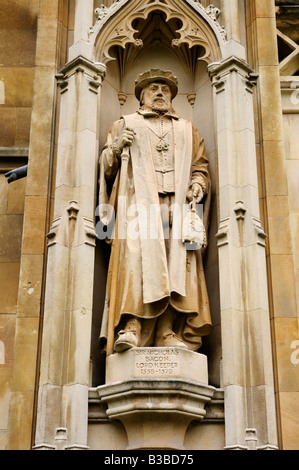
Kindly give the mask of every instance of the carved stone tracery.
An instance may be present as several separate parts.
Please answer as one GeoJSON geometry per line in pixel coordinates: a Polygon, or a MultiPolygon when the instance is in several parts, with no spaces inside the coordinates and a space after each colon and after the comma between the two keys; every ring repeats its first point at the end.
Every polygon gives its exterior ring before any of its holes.
{"type": "Polygon", "coordinates": [[[190,51],[193,47],[197,47],[196,55],[198,59],[204,60],[209,63],[219,60],[219,43],[224,43],[226,35],[224,28],[217,22],[221,11],[212,5],[204,8],[200,2],[193,0],[174,0],[170,2],[166,0],[148,0],[128,2],[127,0],[118,0],[113,2],[109,8],[104,5],[96,9],[95,14],[97,19],[95,24],[90,31],[90,41],[95,47],[95,60],[105,64],[114,59],[113,54],[113,48],[130,49],[130,54],[136,56],[139,48],[145,48],[148,38],[153,39],[149,31],[141,31],[146,21],[148,26],[153,26],[151,19],[160,16],[162,20],[160,26],[161,38],[159,38],[166,46],[175,48],[175,53],[181,55],[181,59],[186,63],[186,51],[190,51]],[[194,16],[194,10],[199,14],[194,16]]]}

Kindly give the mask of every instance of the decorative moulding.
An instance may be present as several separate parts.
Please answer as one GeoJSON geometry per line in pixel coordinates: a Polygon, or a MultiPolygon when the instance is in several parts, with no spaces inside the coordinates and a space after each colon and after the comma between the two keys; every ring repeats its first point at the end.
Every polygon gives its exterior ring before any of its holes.
{"type": "Polygon", "coordinates": [[[70,77],[79,72],[85,73],[90,79],[89,83],[90,85],[89,90],[96,93],[101,84],[101,82],[104,78],[106,73],[106,68],[104,64],[99,63],[95,63],[89,60],[82,56],[78,56],[66,64],[64,68],[56,75],[57,83],[61,90],[61,94],[68,90],[68,81],[70,77]]]}
{"type": "Polygon", "coordinates": [[[218,232],[216,235],[217,242],[217,246],[220,247],[228,244],[228,236],[230,221],[230,217],[229,217],[222,219],[220,222],[218,232]]]}
{"type": "Polygon", "coordinates": [[[227,41],[227,34],[226,30],[223,25],[219,23],[218,19],[221,13],[220,9],[211,4],[209,6],[205,7],[201,4],[200,0],[185,0],[194,7],[193,8],[197,9],[202,10],[202,14],[206,15],[213,21],[215,26],[218,30],[221,37],[223,41],[227,41]]]}

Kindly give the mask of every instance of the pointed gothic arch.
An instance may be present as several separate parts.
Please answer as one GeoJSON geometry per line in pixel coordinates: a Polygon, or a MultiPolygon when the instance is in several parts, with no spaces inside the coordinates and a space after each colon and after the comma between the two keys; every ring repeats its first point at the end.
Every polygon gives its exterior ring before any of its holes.
{"type": "MultiPolygon", "coordinates": [[[[197,0],[129,0],[115,0],[109,8],[103,5],[95,11],[97,19],[95,25],[91,28],[89,40],[92,51],[92,60],[97,63],[103,63],[107,68],[106,82],[112,79],[112,87],[109,94],[115,95],[112,99],[116,105],[114,109],[118,108],[118,101],[114,100],[116,93],[122,106],[133,93],[126,82],[131,79],[132,88],[136,77],[132,78],[134,67],[137,71],[135,75],[145,70],[137,70],[138,61],[142,62],[141,58],[148,55],[149,49],[157,48],[154,52],[155,59],[143,60],[146,68],[157,60],[157,56],[173,58],[173,68],[177,69],[179,81],[185,85],[181,90],[188,98],[189,102],[193,106],[195,101],[198,85],[203,76],[198,70],[204,64],[204,76],[208,77],[207,67],[212,63],[219,62],[225,56],[226,33],[224,29],[218,22],[220,11],[212,5],[206,8],[197,0]]],[[[164,69],[168,61],[161,60],[164,69]]],[[[186,118],[194,119],[187,113],[186,118]]],[[[132,100],[132,107],[137,104],[132,100]]],[[[104,125],[103,132],[107,131],[104,125]]]]}
{"type": "Polygon", "coordinates": [[[222,50],[226,40],[226,33],[223,27],[219,24],[218,19],[220,11],[212,5],[206,8],[197,0],[171,0],[142,0],[141,2],[137,0],[115,0],[109,9],[103,5],[96,10],[97,20],[90,33],[90,42],[94,49],[94,60],[105,63],[112,59],[109,53],[110,47],[116,44],[124,48],[128,44],[133,44],[137,47],[143,47],[143,41],[138,36],[139,31],[132,25],[136,19],[147,19],[150,14],[155,11],[162,11],[166,16],[166,22],[176,19],[180,21],[181,25],[176,31],[177,36],[172,39],[172,46],[179,47],[183,44],[187,44],[189,48],[199,45],[205,48],[205,54],[201,58],[206,60],[208,63],[220,61],[222,54],[222,50]]]}

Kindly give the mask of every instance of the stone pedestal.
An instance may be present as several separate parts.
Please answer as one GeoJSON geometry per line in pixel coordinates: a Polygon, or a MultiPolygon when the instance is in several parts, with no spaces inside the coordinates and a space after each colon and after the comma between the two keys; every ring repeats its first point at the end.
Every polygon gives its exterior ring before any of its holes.
{"type": "Polygon", "coordinates": [[[96,388],[102,401],[108,404],[107,416],[111,419],[120,420],[126,429],[128,440],[128,449],[184,449],[184,441],[187,429],[191,421],[203,419],[206,413],[205,406],[212,398],[215,392],[215,388],[208,385],[207,358],[203,355],[177,348],[134,348],[124,353],[113,355],[107,358],[107,364],[106,385],[96,388]]]}
{"type": "Polygon", "coordinates": [[[155,348],[134,348],[119,354],[112,355],[107,358],[106,379],[106,384],[109,384],[130,379],[146,379],[150,378],[165,379],[171,379],[176,378],[193,381],[203,384],[208,384],[208,373],[207,358],[205,355],[178,348],[155,348]]]}

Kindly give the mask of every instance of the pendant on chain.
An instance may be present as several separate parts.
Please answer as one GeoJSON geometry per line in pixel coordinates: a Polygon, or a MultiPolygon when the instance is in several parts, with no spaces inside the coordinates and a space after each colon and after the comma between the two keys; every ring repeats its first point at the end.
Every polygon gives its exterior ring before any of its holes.
{"type": "Polygon", "coordinates": [[[158,152],[167,151],[169,148],[169,144],[168,144],[164,141],[162,139],[156,147],[156,149],[158,152]]]}

